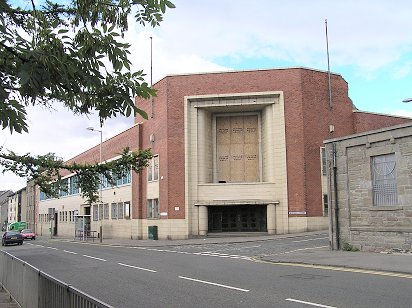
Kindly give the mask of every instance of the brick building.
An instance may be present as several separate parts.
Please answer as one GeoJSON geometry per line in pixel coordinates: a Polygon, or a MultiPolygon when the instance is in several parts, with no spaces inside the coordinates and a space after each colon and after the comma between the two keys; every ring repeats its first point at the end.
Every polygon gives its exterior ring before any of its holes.
{"type": "MultiPolygon", "coordinates": [[[[303,68],[265,70],[213,73],[167,76],[154,85],[158,95],[152,100],[136,100],[136,105],[148,113],[149,119],[142,122],[142,118],[136,118],[134,127],[103,143],[104,160],[113,159],[122,147],[128,146],[132,149],[151,148],[154,156],[150,167],[139,175],[132,173],[130,181],[116,188],[108,188],[103,191],[103,198],[108,204],[101,207],[84,205],[76,194],[55,200],[40,201],[40,213],[47,214],[47,208],[55,208],[57,212],[62,211],[63,199],[71,211],[78,209],[80,213],[91,216],[91,228],[95,230],[100,222],[107,231],[102,233],[112,237],[147,238],[149,226],[156,226],[160,238],[184,238],[216,232],[253,232],[284,233],[324,229],[328,226],[327,212],[328,208],[326,171],[322,166],[323,140],[406,122],[406,118],[357,111],[348,96],[348,85],[340,75],[331,74],[331,101],[329,97],[328,76],[326,72],[303,68]],[[120,202],[127,202],[127,208],[124,203],[121,209],[130,208],[128,219],[119,220],[111,206],[120,202]],[[115,214],[114,220],[110,214],[115,214]]],[[[72,159],[76,161],[97,161],[99,148],[95,147],[72,159]]]]}
{"type": "Polygon", "coordinates": [[[412,176],[410,171],[412,166],[412,122],[358,134],[332,139],[325,141],[326,150],[329,154],[331,163],[336,162],[330,165],[330,197],[334,201],[330,229],[332,248],[337,249],[350,249],[354,247],[366,251],[379,251],[391,249],[412,250],[412,176]]]}

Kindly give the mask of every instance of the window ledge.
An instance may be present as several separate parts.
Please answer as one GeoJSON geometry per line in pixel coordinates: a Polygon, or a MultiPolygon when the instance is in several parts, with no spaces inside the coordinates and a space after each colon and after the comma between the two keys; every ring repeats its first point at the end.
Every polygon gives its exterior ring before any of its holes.
{"type": "Polygon", "coordinates": [[[374,211],[394,211],[403,210],[411,207],[403,206],[398,206],[388,205],[386,206],[374,206],[370,208],[369,209],[369,210],[374,211]]]}
{"type": "Polygon", "coordinates": [[[412,232],[412,228],[408,227],[394,227],[374,226],[352,226],[351,228],[350,226],[350,231],[367,232],[405,232],[410,233],[412,232]]]}

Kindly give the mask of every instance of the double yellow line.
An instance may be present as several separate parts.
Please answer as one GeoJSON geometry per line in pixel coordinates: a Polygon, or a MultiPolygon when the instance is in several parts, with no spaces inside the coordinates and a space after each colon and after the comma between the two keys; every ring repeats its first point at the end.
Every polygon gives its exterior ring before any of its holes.
{"type": "Polygon", "coordinates": [[[362,269],[346,267],[333,266],[319,265],[315,265],[299,263],[277,262],[266,261],[257,259],[258,258],[252,258],[256,262],[277,265],[285,266],[300,267],[318,269],[337,271],[344,272],[357,273],[373,275],[401,278],[412,279],[412,274],[393,272],[362,269]]]}

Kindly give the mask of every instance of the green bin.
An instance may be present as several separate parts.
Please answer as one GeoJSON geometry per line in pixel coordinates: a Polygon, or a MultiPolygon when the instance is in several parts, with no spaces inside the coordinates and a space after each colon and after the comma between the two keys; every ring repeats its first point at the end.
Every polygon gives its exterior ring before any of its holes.
{"type": "Polygon", "coordinates": [[[158,240],[158,226],[148,226],[148,239],[154,240],[158,240]]]}

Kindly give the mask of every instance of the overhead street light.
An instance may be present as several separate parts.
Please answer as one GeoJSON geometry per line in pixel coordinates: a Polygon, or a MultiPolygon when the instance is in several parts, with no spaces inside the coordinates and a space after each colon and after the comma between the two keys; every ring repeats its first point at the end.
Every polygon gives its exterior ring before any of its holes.
{"type": "Polygon", "coordinates": [[[404,103],[407,103],[412,102],[412,98],[407,98],[401,101],[404,103]]]}
{"type": "MultiPolygon", "coordinates": [[[[102,217],[100,217],[100,223],[99,238],[101,244],[102,242],[102,222],[104,213],[103,211],[102,192],[102,188],[103,182],[102,175],[100,172],[100,182],[99,199],[100,205],[98,205],[102,207],[102,217]]],[[[92,127],[87,127],[87,130],[98,132],[100,133],[100,165],[102,162],[102,131],[101,129],[99,130],[92,127]]],[[[99,215],[100,211],[99,210],[98,216],[101,216],[99,215]]]]}

